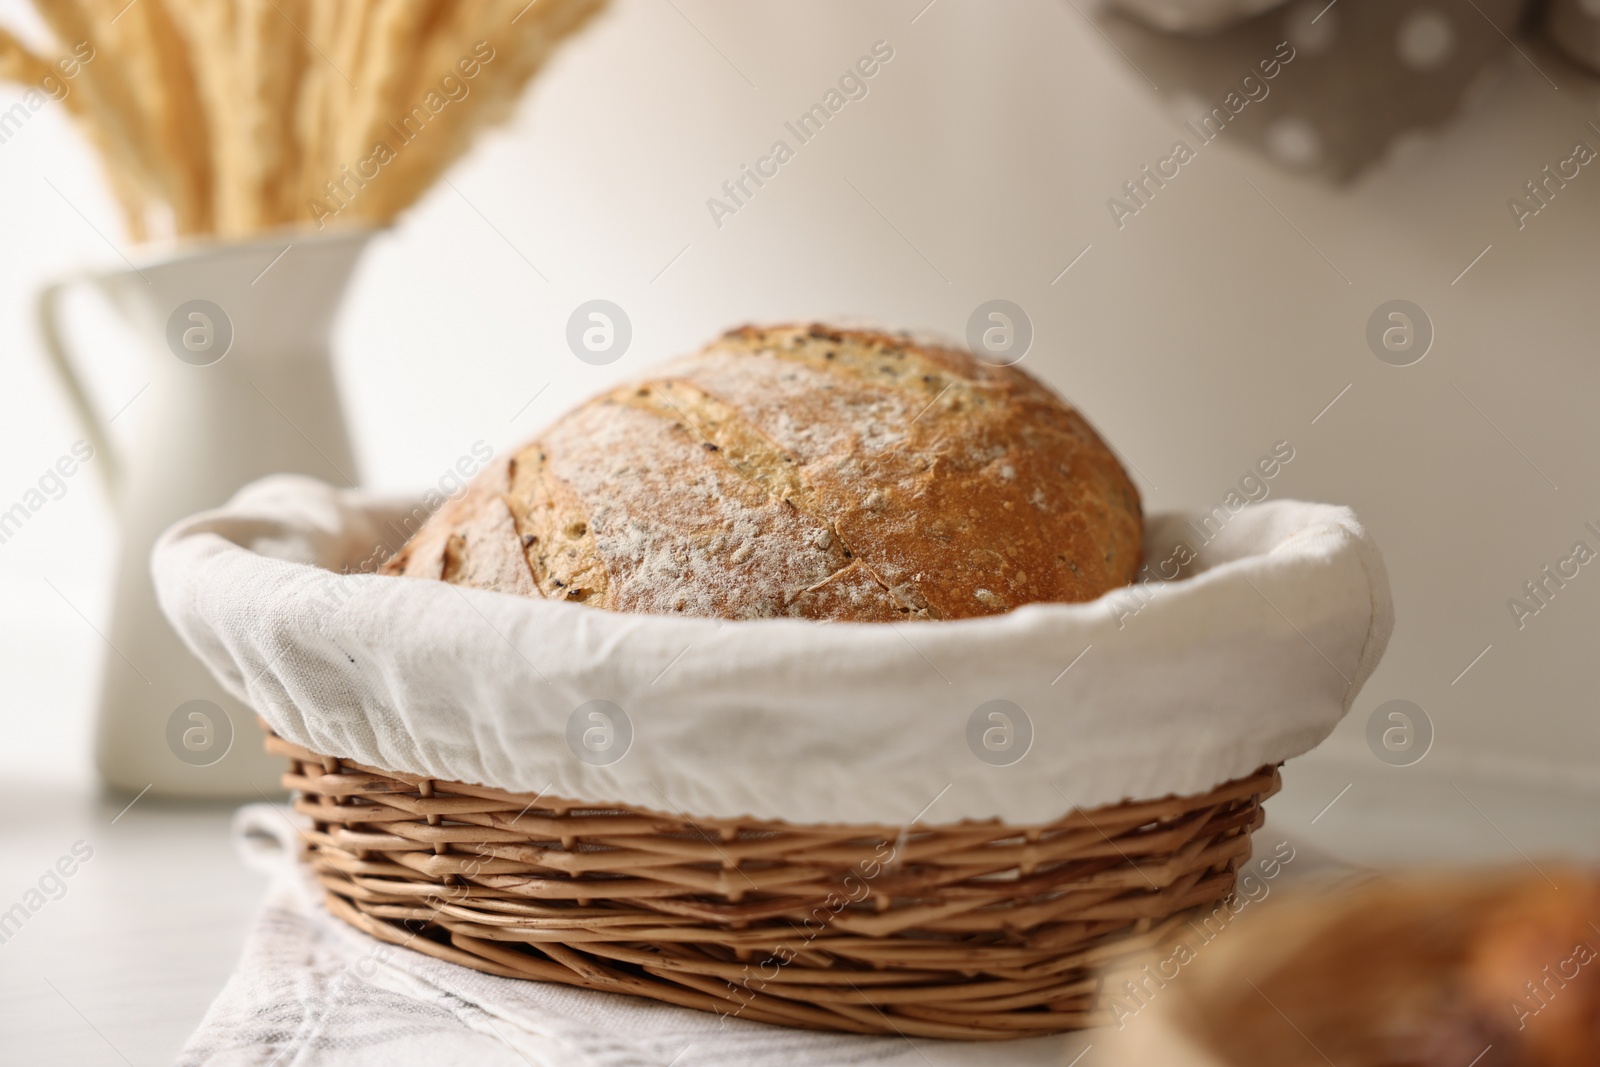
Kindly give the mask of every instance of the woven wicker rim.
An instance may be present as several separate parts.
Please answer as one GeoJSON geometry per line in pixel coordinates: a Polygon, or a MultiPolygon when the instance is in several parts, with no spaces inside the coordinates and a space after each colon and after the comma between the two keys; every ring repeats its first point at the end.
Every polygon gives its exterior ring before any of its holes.
{"type": "Polygon", "coordinates": [[[604,807],[392,772],[322,755],[269,735],[268,748],[291,761],[283,783],[296,793],[295,808],[311,820],[306,857],[335,915],[375,937],[483,972],[639,996],[734,1017],[805,1028],[960,1039],[1007,1039],[1078,1029],[1110,1022],[1098,975],[1150,948],[1201,908],[1217,905],[1231,893],[1265,800],[1279,788],[1277,767],[1266,767],[1202,795],[1123,803],[1024,828],[992,820],[942,825],[798,825],[752,819],[701,819],[636,808],[604,807]]]}

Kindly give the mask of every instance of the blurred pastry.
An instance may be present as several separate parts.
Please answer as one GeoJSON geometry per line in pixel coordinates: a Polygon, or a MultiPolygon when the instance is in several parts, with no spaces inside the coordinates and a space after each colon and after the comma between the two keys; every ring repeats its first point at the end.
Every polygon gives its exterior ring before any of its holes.
{"type": "Polygon", "coordinates": [[[1172,1067],[1327,1067],[1591,1067],[1600,1061],[1600,877],[1591,870],[1546,865],[1542,871],[1528,869],[1398,874],[1288,894],[1224,931],[1149,1000],[1152,1010],[1126,1022],[1125,1062],[1145,1062],[1156,1048],[1172,1067]]]}

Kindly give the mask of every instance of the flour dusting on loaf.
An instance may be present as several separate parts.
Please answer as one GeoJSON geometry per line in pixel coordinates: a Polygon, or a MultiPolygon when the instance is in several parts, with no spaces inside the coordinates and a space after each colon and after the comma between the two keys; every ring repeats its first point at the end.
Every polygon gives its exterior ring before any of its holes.
{"type": "Polygon", "coordinates": [[[876,331],[798,325],[734,330],[704,350],[577,407],[524,447],[482,472],[462,498],[437,512],[383,570],[524,595],[571,600],[617,611],[732,618],[793,617],[855,621],[950,619],[996,614],[1033,602],[1090,600],[1132,580],[1140,560],[1142,521],[1137,491],[1109,449],[1079,413],[1018,368],[989,366],[967,353],[876,331]]]}

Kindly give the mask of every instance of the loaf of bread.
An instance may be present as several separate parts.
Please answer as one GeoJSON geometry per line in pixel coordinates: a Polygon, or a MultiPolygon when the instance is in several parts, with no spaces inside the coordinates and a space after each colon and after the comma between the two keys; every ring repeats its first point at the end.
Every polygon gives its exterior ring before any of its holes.
{"type": "Polygon", "coordinates": [[[779,617],[856,621],[951,619],[996,614],[1033,602],[1090,600],[1131,581],[1140,563],[1142,523],[1138,493],[1112,452],[1078,413],[1026,372],[982,363],[968,353],[880,332],[791,325],[734,330],[703,350],[576,407],[524,448],[484,469],[462,497],[440,508],[384,566],[384,572],[536,597],[566,599],[617,611],[745,619],[779,617]]]}
{"type": "MultiPolygon", "coordinates": [[[[1237,927],[1223,909],[1175,932],[1125,987],[1107,982],[1113,1013],[1134,1040],[1173,1026],[1205,1050],[1204,1064],[1295,1067],[1591,1067],[1600,1062],[1600,941],[1593,924],[1600,915],[1600,872],[1572,865],[1553,864],[1531,871],[1521,865],[1486,869],[1397,870],[1286,893],[1239,915],[1237,927]],[[1148,1005],[1157,1019],[1138,1019],[1148,1005]]],[[[1156,1057],[1132,1048],[1114,1063],[1199,1063],[1201,1058],[1156,1057]]]]}

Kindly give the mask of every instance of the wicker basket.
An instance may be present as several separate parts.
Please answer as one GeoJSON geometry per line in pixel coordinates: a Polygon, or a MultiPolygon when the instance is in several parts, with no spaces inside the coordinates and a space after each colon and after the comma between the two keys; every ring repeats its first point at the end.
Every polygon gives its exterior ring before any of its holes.
{"type": "Polygon", "coordinates": [[[296,809],[312,821],[307,857],[334,914],[377,938],[484,972],[641,996],[734,1017],[815,1029],[962,1039],[1008,1039],[1107,1023],[1098,977],[1108,966],[1145,950],[1195,910],[1227,898],[1279,775],[1272,766],[1198,796],[1123,803],[1027,828],[990,821],[929,826],[797,825],[748,819],[698,819],[635,808],[607,808],[386,771],[318,754],[269,735],[268,749],[289,758],[296,809]]]}

